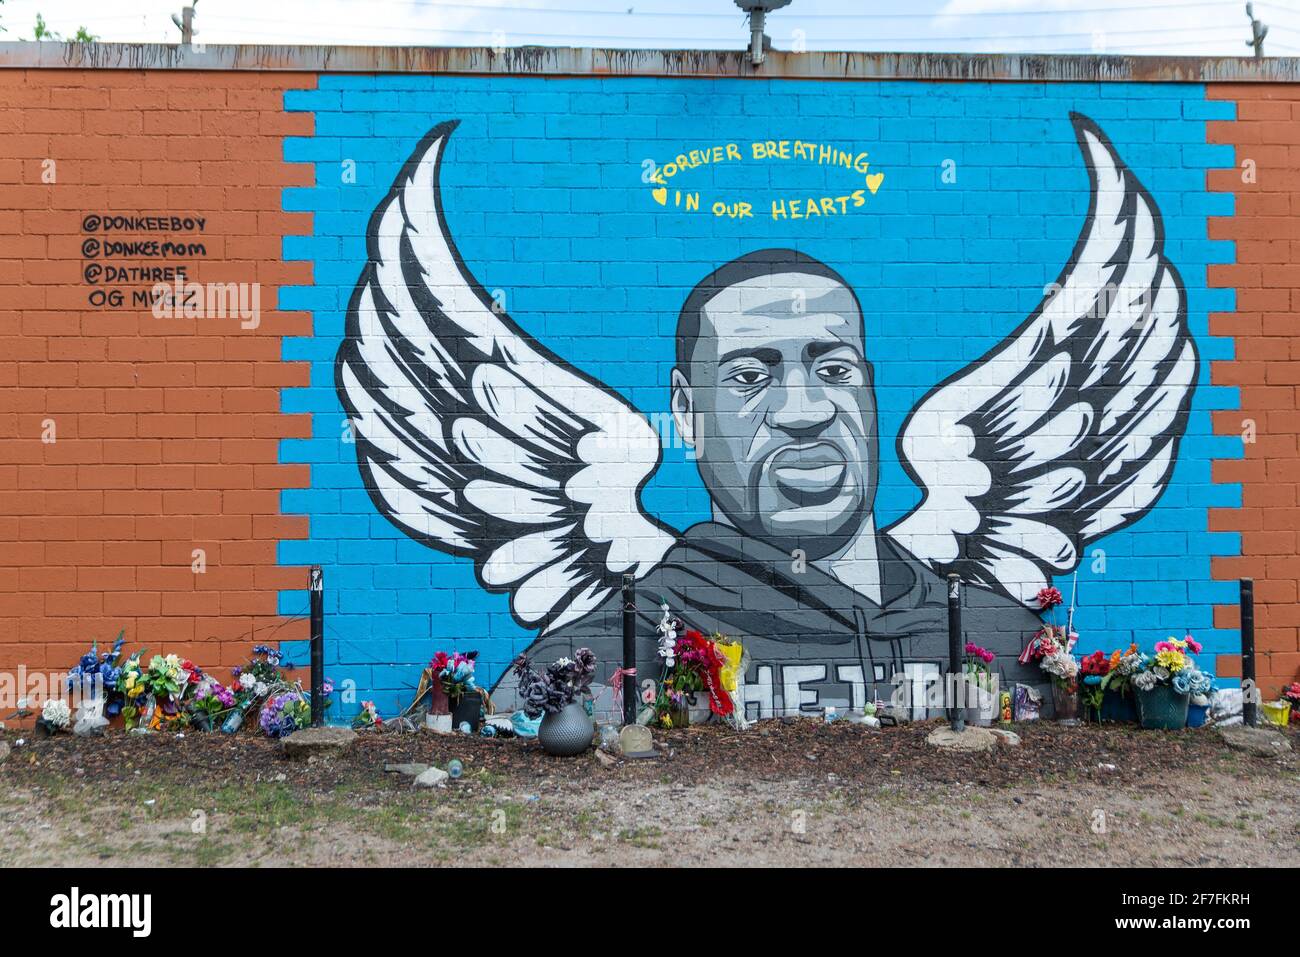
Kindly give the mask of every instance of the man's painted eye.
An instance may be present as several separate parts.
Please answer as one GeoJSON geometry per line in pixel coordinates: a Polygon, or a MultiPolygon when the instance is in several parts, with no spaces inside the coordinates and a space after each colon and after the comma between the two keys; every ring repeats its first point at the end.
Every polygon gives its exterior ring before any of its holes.
{"type": "Polygon", "coordinates": [[[854,369],[849,365],[844,363],[832,362],[820,366],[817,371],[818,375],[826,381],[834,383],[840,383],[847,382],[852,376],[854,369]]]}
{"type": "Polygon", "coordinates": [[[742,369],[735,372],[728,377],[728,381],[736,383],[743,386],[750,387],[761,385],[766,383],[770,378],[767,373],[756,369],[742,369]]]}

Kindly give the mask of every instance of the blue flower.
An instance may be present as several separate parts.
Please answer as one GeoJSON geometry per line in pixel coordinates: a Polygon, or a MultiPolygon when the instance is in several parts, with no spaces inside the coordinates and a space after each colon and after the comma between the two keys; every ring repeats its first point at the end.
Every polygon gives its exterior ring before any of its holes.
{"type": "Polygon", "coordinates": [[[1190,693],[1191,687],[1191,678],[1184,672],[1180,672],[1173,675],[1171,680],[1171,684],[1175,692],[1179,694],[1186,694],[1190,693]]]}

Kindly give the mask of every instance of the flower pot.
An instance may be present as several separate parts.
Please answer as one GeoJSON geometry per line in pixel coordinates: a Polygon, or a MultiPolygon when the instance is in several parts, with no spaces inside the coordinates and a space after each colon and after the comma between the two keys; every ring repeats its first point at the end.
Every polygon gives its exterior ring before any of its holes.
{"type": "Polygon", "coordinates": [[[431,698],[430,703],[429,713],[436,715],[446,715],[451,713],[451,702],[446,692],[439,681],[435,679],[431,686],[430,693],[431,698]]]}
{"type": "Polygon", "coordinates": [[[451,699],[451,713],[453,729],[459,730],[463,724],[468,724],[472,733],[477,733],[481,725],[482,720],[483,698],[477,691],[469,691],[451,699]]]}
{"type": "Polygon", "coordinates": [[[1159,684],[1148,690],[1137,689],[1135,694],[1140,725],[1144,728],[1172,730],[1186,727],[1188,717],[1189,695],[1176,693],[1170,685],[1159,684]]]}
{"type": "Polygon", "coordinates": [[[1275,726],[1284,727],[1290,722],[1291,703],[1284,699],[1278,701],[1262,703],[1261,710],[1265,719],[1275,726]]]}
{"type": "Polygon", "coordinates": [[[1187,719],[1187,727],[1194,728],[1202,727],[1208,719],[1209,705],[1200,705],[1189,703],[1187,719]]]}
{"type": "Polygon", "coordinates": [[[1130,692],[1118,692],[1108,689],[1104,693],[1100,713],[1100,720],[1104,722],[1137,722],[1136,704],[1130,692]]]}
{"type": "Polygon", "coordinates": [[[453,731],[452,718],[451,714],[449,713],[430,713],[426,715],[426,727],[433,732],[445,734],[449,734],[453,731]]]}
{"type": "Polygon", "coordinates": [[[965,723],[972,726],[987,727],[992,725],[994,720],[998,715],[997,696],[987,688],[980,687],[972,682],[968,682],[965,692],[967,705],[964,709],[965,723]]]}
{"type": "Polygon", "coordinates": [[[1080,702],[1077,682],[1072,682],[1065,684],[1053,680],[1052,687],[1052,695],[1055,717],[1056,721],[1077,721],[1079,716],[1080,702]]]}
{"type": "Polygon", "coordinates": [[[538,727],[538,741],[547,753],[556,756],[574,756],[582,753],[592,746],[594,734],[593,723],[580,702],[572,702],[559,712],[545,714],[538,727]]]}
{"type": "Polygon", "coordinates": [[[212,715],[208,712],[203,710],[199,710],[191,713],[191,726],[198,731],[210,732],[213,727],[212,715]]]}

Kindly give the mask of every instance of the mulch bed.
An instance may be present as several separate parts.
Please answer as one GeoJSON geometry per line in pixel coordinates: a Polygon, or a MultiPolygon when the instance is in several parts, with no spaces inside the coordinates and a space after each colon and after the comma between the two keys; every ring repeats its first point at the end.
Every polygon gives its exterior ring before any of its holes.
{"type": "MultiPolygon", "coordinates": [[[[444,767],[452,757],[461,760],[468,775],[485,771],[495,783],[516,788],[589,786],[609,777],[690,785],[710,778],[799,779],[878,785],[892,781],[1000,787],[1046,780],[1139,780],[1177,769],[1227,767],[1240,774],[1272,774],[1297,767],[1294,755],[1264,759],[1229,751],[1211,728],[1158,733],[1121,725],[1063,727],[1047,721],[1013,726],[1023,742],[1019,747],[999,746],[994,752],[967,754],[935,749],[924,742],[936,721],[872,731],[843,721],[828,725],[816,719],[765,720],[744,733],[717,725],[654,733],[663,750],[656,760],[621,760],[608,767],[592,751],[573,759],[551,758],[532,740],[365,731],[349,751],[336,757],[290,762],[276,742],[254,733],[129,736],[117,729],[104,737],[38,739],[29,732],[3,732],[14,751],[0,767],[0,781],[16,786],[65,775],[91,784],[161,777],[219,784],[286,779],[291,786],[319,789],[343,785],[382,788],[409,788],[409,779],[382,771],[386,763],[421,762],[444,767]]],[[[1294,746],[1300,746],[1300,735],[1288,730],[1294,746]]]]}

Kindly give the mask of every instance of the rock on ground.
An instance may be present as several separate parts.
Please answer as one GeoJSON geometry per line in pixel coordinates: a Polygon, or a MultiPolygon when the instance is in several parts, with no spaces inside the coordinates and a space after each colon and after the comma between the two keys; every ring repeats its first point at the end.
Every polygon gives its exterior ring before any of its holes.
{"type": "Polygon", "coordinates": [[[357,738],[357,733],[348,728],[336,727],[310,728],[295,732],[282,740],[281,747],[287,757],[297,759],[316,756],[340,754],[352,746],[357,738]]]}
{"type": "Polygon", "coordinates": [[[1217,732],[1228,747],[1261,756],[1277,756],[1292,750],[1289,741],[1278,732],[1260,728],[1254,728],[1242,725],[1219,728],[1217,732]]]}
{"type": "Polygon", "coordinates": [[[927,736],[926,741],[930,746],[959,751],[981,751],[990,750],[997,745],[999,738],[991,729],[968,725],[962,733],[955,733],[949,726],[945,725],[937,728],[927,736]]]}
{"type": "Polygon", "coordinates": [[[436,767],[429,767],[414,778],[413,785],[418,788],[428,788],[444,786],[449,777],[448,773],[436,767]]]}
{"type": "Polygon", "coordinates": [[[430,765],[416,762],[417,763],[386,763],[383,770],[387,773],[395,773],[412,777],[417,777],[424,772],[429,769],[430,765]]]}

